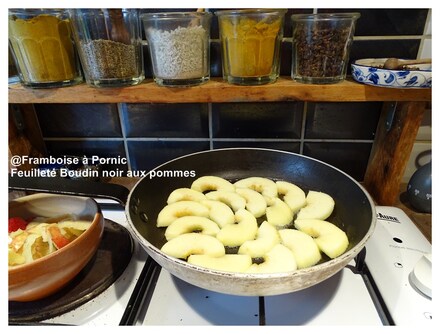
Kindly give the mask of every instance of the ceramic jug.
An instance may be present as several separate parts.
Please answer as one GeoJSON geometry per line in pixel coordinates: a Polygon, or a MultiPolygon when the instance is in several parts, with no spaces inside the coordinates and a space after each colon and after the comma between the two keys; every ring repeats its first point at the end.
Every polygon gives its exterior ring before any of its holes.
{"type": "Polygon", "coordinates": [[[432,161],[424,165],[417,169],[415,173],[411,177],[407,187],[407,192],[409,201],[414,208],[421,212],[426,213],[431,213],[432,191],[432,161]]]}

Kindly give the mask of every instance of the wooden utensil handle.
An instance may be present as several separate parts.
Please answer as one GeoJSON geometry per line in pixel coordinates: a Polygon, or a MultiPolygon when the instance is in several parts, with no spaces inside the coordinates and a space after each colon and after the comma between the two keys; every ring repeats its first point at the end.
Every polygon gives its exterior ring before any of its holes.
{"type": "Polygon", "coordinates": [[[122,9],[108,9],[108,15],[112,26],[111,31],[111,36],[114,41],[120,42],[126,44],[130,44],[130,36],[125,25],[123,13],[122,9]]]}
{"type": "Polygon", "coordinates": [[[432,59],[430,58],[424,58],[424,59],[406,60],[399,62],[403,65],[420,64],[427,64],[432,63],[432,59]]]}

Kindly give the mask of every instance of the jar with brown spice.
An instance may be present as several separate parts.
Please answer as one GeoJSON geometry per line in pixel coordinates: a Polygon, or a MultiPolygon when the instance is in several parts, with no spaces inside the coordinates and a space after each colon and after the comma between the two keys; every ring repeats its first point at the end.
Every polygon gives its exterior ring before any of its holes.
{"type": "Polygon", "coordinates": [[[292,61],[292,79],[302,83],[321,84],[336,83],[345,79],[349,60],[349,55],[354,33],[356,21],[360,17],[360,13],[344,13],[328,14],[302,14],[292,15],[293,32],[292,61]]]}
{"type": "Polygon", "coordinates": [[[139,13],[137,9],[73,9],[69,11],[75,40],[78,47],[81,63],[83,67],[87,84],[97,87],[115,87],[139,84],[144,78],[143,57],[139,13]]]}

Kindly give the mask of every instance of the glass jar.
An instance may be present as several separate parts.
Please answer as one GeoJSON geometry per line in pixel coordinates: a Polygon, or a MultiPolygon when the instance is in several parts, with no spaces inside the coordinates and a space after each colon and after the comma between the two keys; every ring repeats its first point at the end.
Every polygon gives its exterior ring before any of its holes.
{"type": "Polygon", "coordinates": [[[292,79],[302,83],[319,84],[337,83],[345,79],[349,60],[349,55],[354,33],[356,21],[360,17],[360,13],[339,13],[335,14],[304,14],[292,15],[293,34],[292,57],[292,79]]]}
{"type": "Polygon", "coordinates": [[[97,87],[119,87],[140,84],[144,79],[143,55],[139,15],[138,9],[73,9],[69,11],[74,35],[87,84],[97,87]]]}
{"type": "Polygon", "coordinates": [[[9,46],[21,81],[24,86],[35,88],[47,88],[67,86],[82,82],[82,74],[70,27],[70,22],[66,11],[61,9],[10,9],[9,14],[8,32],[9,38],[9,46]]]}
{"type": "Polygon", "coordinates": [[[223,79],[232,84],[247,85],[260,85],[275,82],[279,76],[280,66],[280,52],[283,35],[283,26],[286,10],[268,9],[252,9],[247,10],[222,10],[215,13],[218,17],[222,55],[223,79]]]}
{"type": "Polygon", "coordinates": [[[209,80],[210,76],[210,55],[209,48],[210,26],[212,14],[207,12],[169,12],[167,13],[149,13],[141,15],[149,47],[153,70],[154,79],[157,84],[163,86],[192,86],[201,84],[209,80]]]}

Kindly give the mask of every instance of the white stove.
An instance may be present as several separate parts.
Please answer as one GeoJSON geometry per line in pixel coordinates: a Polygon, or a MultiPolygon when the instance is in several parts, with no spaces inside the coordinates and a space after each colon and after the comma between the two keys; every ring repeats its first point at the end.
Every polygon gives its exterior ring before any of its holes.
{"type": "Polygon", "coordinates": [[[432,323],[433,304],[431,298],[431,290],[432,278],[430,257],[431,253],[431,245],[403,211],[394,207],[376,207],[377,213],[377,225],[373,236],[366,246],[366,263],[379,293],[387,307],[391,317],[396,325],[424,325],[432,323]]]}
{"type": "MultiPolygon", "coordinates": [[[[266,297],[245,297],[228,295],[201,289],[174,277],[154,263],[136,242],[132,259],[123,273],[110,287],[93,299],[67,313],[40,322],[44,324],[97,325],[270,325],[422,325],[432,326],[433,301],[425,295],[430,293],[431,280],[429,257],[431,245],[401,209],[390,207],[377,207],[377,228],[363,251],[357,258],[358,262],[353,261],[337,274],[321,283],[301,291],[283,295],[266,297]]],[[[123,208],[119,206],[103,204],[103,213],[105,218],[120,224],[128,229],[123,208]]]]}

